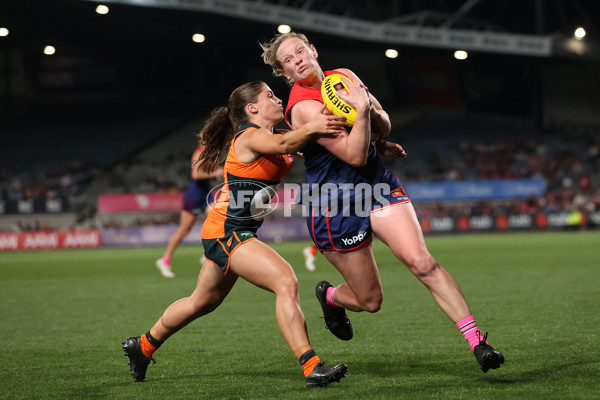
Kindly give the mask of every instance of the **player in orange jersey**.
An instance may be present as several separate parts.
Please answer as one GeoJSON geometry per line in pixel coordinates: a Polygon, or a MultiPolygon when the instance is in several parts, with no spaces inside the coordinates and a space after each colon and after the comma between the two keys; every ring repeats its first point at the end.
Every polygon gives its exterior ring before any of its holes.
{"type": "Polygon", "coordinates": [[[344,377],[347,368],[345,364],[330,366],[320,360],[309,341],[305,320],[299,303],[297,279],[291,267],[276,251],[256,238],[256,231],[261,224],[265,208],[261,206],[271,198],[277,185],[290,169],[293,159],[291,155],[308,142],[319,137],[340,134],[344,124],[344,118],[332,115],[324,111],[304,125],[292,131],[284,132],[273,128],[283,119],[283,104],[263,81],[243,84],[232,92],[228,106],[214,109],[199,135],[205,148],[200,158],[199,167],[211,171],[221,160],[221,156],[230,143],[224,167],[224,185],[201,230],[206,259],[199,274],[196,288],[190,296],[179,300],[168,307],[160,318],[146,334],[125,339],[121,345],[130,361],[130,371],[136,381],[144,381],[147,368],[154,352],[165,340],[192,321],[216,309],[230,292],[239,277],[276,295],[276,318],[281,332],[303,369],[307,387],[325,386],[344,377]]]}

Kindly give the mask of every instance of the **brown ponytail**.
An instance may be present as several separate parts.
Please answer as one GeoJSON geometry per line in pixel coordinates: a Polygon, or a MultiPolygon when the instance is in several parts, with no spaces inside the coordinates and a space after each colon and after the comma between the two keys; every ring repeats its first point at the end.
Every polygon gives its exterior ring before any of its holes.
{"type": "Polygon", "coordinates": [[[230,96],[228,106],[215,108],[211,113],[201,130],[197,135],[200,144],[204,146],[204,150],[201,154],[197,162],[198,168],[207,171],[212,172],[219,163],[223,161],[225,151],[240,125],[248,121],[248,116],[246,112],[246,104],[257,102],[260,93],[266,85],[263,81],[255,81],[240,86],[233,91],[230,96]]]}
{"type": "Polygon", "coordinates": [[[233,135],[233,127],[230,120],[228,111],[226,107],[219,107],[211,111],[210,115],[200,131],[197,135],[200,143],[204,148],[197,162],[198,168],[205,171],[212,172],[222,160],[222,154],[233,135]]]}

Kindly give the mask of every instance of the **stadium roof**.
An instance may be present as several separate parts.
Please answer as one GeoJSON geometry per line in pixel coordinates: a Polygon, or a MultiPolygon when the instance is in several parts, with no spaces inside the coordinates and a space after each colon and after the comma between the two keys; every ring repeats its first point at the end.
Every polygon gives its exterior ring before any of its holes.
{"type": "Polygon", "coordinates": [[[591,46],[589,38],[584,46],[572,37],[575,29],[582,27],[588,31],[597,33],[591,4],[582,5],[579,0],[531,1],[452,0],[420,1],[381,0],[376,2],[365,0],[332,0],[328,1],[300,0],[179,0],[88,0],[101,3],[118,3],[136,6],[161,7],[218,14],[267,23],[292,25],[292,27],[350,38],[394,44],[474,50],[513,54],[544,56],[573,54],[586,57],[599,55],[597,46],[591,46]]]}
{"type": "MultiPolygon", "coordinates": [[[[298,29],[361,39],[367,41],[392,43],[428,47],[454,48],[460,45],[465,49],[545,56],[574,54],[578,57],[600,58],[600,51],[597,45],[599,32],[600,14],[593,1],[577,0],[410,0],[327,0],[112,0],[30,0],[26,1],[4,1],[0,6],[0,27],[5,26],[26,34],[32,41],[36,35],[52,35],[51,31],[68,30],[76,37],[79,29],[94,29],[97,17],[92,11],[96,3],[177,10],[181,13],[163,13],[159,22],[167,23],[174,18],[179,19],[176,23],[184,26],[200,21],[203,26],[223,27],[222,20],[205,16],[217,14],[235,19],[274,24],[284,23],[298,29]],[[574,30],[581,25],[586,31],[585,46],[565,42],[572,40],[574,30]],[[522,41],[512,43],[512,39],[522,41]]],[[[110,28],[142,31],[146,28],[135,25],[135,11],[121,10],[122,15],[130,14],[128,24],[114,19],[110,28]]],[[[102,29],[97,29],[97,35],[103,35],[102,29]]]]}
{"type": "MultiPolygon", "coordinates": [[[[451,58],[454,48],[472,49],[469,68],[492,69],[491,74],[497,76],[504,71],[505,77],[519,83],[518,76],[527,66],[500,64],[554,61],[595,64],[600,58],[598,42],[600,14],[592,1],[574,0],[328,0],[25,0],[0,2],[0,25],[11,32],[0,40],[0,114],[17,115],[22,104],[79,105],[91,99],[109,104],[127,104],[133,108],[136,101],[162,103],[169,97],[180,107],[183,101],[194,108],[216,104],[209,96],[217,94],[220,100],[241,82],[258,79],[268,81],[278,91],[276,80],[262,62],[257,42],[272,38],[279,23],[287,23],[294,29],[305,32],[317,46],[324,66],[368,68],[371,80],[380,79],[379,86],[398,81],[398,72],[379,58],[387,47],[394,47],[402,53],[397,62],[410,62],[412,55],[434,54],[444,59],[451,58]],[[573,30],[582,25],[588,34],[581,42],[573,39],[573,30]],[[206,42],[199,44],[191,41],[193,33],[206,34],[206,42]],[[111,11],[103,16],[94,11],[99,4],[107,4],[111,11]],[[49,44],[57,49],[54,57],[45,56],[42,51],[49,44]],[[2,103],[2,92],[8,90],[9,104],[2,103]]],[[[429,59],[427,68],[432,68],[440,63],[429,59]]],[[[453,66],[444,64],[448,74],[453,66]]]]}

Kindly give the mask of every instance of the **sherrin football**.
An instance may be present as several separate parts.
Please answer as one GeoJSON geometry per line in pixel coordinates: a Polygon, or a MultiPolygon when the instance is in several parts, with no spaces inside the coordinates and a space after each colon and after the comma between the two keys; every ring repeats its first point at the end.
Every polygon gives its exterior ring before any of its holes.
{"type": "Polygon", "coordinates": [[[350,83],[350,87],[354,85],[350,79],[341,74],[333,74],[326,76],[321,85],[321,93],[323,101],[329,111],[336,115],[340,115],[346,117],[346,125],[352,127],[355,121],[357,113],[355,108],[343,100],[339,95],[339,93],[348,94],[351,89],[342,78],[343,77],[350,83]]]}

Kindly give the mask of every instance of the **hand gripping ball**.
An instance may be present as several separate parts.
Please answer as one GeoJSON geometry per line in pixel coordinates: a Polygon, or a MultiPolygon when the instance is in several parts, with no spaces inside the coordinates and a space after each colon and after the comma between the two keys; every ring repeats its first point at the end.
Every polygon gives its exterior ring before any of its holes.
{"type": "Polygon", "coordinates": [[[342,78],[343,77],[353,86],[353,82],[348,78],[341,74],[332,74],[327,76],[326,76],[321,85],[321,93],[323,101],[328,109],[334,114],[346,117],[346,125],[350,127],[354,125],[357,113],[355,108],[343,100],[339,95],[340,92],[345,94],[349,94],[350,88],[342,78]]]}

